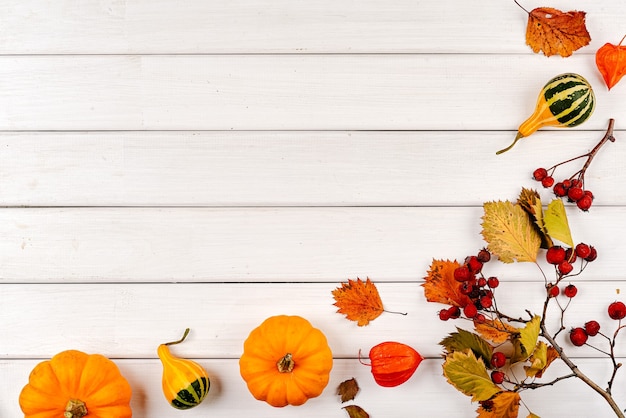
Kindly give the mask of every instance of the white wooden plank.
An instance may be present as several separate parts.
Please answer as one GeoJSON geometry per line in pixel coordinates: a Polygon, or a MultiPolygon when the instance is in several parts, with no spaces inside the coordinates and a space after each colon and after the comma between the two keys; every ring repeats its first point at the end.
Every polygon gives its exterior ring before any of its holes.
{"type": "MultiPolygon", "coordinates": [[[[254,284],[250,283],[214,284],[30,284],[1,285],[0,313],[4,321],[0,343],[0,358],[46,358],[63,349],[73,348],[88,352],[99,352],[113,358],[153,358],[158,344],[178,339],[186,327],[192,330],[186,342],[175,350],[182,356],[203,358],[239,358],[248,333],[268,317],[282,314],[303,316],[326,334],[335,358],[357,358],[360,349],[367,354],[371,347],[385,341],[398,341],[412,346],[426,358],[438,358],[442,352],[439,342],[457,327],[472,329],[471,324],[465,319],[441,321],[436,314],[447,305],[426,302],[420,282],[402,283],[376,283],[386,310],[407,313],[403,315],[384,313],[365,327],[360,327],[337,312],[331,292],[341,285],[337,283],[254,284]]],[[[600,323],[603,331],[610,336],[619,324],[607,315],[607,305],[616,300],[623,300],[624,281],[616,282],[571,278],[580,290],[566,311],[564,323],[566,330],[557,337],[568,353],[576,357],[605,357],[590,347],[573,347],[568,340],[568,330],[593,319],[600,323]]],[[[529,318],[526,310],[540,315],[546,294],[543,282],[535,281],[517,282],[501,275],[501,285],[495,292],[497,305],[501,311],[515,317],[529,318]]],[[[546,321],[551,331],[556,332],[559,328],[560,314],[553,302],[546,321]]],[[[609,350],[604,339],[599,337],[588,341],[605,350],[609,350]]],[[[626,356],[626,345],[619,343],[616,348],[616,355],[626,356]]],[[[562,296],[558,298],[563,307],[569,299],[562,296]]]]}
{"type": "MultiPolygon", "coordinates": [[[[471,404],[469,398],[454,389],[442,378],[440,360],[425,360],[411,379],[402,385],[394,388],[383,388],[375,384],[367,367],[360,365],[357,360],[335,360],[329,384],[320,397],[312,399],[300,407],[273,408],[252,398],[239,374],[237,360],[197,360],[212,376],[212,388],[203,403],[192,409],[180,413],[168,406],[162,394],[160,384],[161,364],[156,360],[123,360],[115,359],[116,363],[134,391],[131,403],[134,417],[167,418],[178,414],[190,417],[213,417],[254,416],[260,418],[293,417],[301,418],[334,417],[348,416],[340,408],[353,404],[361,406],[373,417],[384,417],[397,418],[406,417],[408,411],[415,416],[442,418],[462,416],[473,416],[478,404],[471,404]],[[356,378],[361,389],[354,401],[342,404],[334,392],[339,383],[352,377],[356,378]]],[[[521,395],[528,408],[538,415],[557,418],[612,416],[612,412],[603,399],[580,381],[568,379],[552,387],[546,387],[533,391],[525,391],[521,395]]],[[[18,402],[19,392],[28,380],[28,374],[37,362],[32,360],[16,361],[0,360],[0,371],[5,378],[0,380],[0,413],[4,416],[21,416],[18,402]]],[[[580,368],[601,384],[608,378],[606,364],[599,359],[577,359],[580,368]]],[[[556,361],[551,367],[555,375],[564,375],[568,371],[556,361]]],[[[615,388],[623,387],[626,381],[624,372],[618,374],[615,388]]],[[[616,390],[614,396],[620,405],[624,405],[626,401],[622,391],[616,390]]],[[[520,416],[526,416],[526,409],[521,405],[520,416]]]]}
{"type": "MultiPolygon", "coordinates": [[[[420,277],[426,270],[432,258],[463,258],[478,251],[485,244],[480,235],[482,207],[434,208],[399,208],[280,208],[264,209],[148,208],[0,209],[0,276],[3,282],[92,281],[140,281],[151,282],[174,281],[333,281],[357,276],[386,281],[410,281],[420,277]]],[[[622,280],[622,249],[609,237],[622,235],[626,228],[625,207],[596,207],[592,212],[570,211],[570,224],[575,242],[583,241],[597,247],[601,261],[587,276],[608,280],[622,280]]],[[[538,274],[533,264],[524,264],[515,269],[506,269],[507,277],[525,280],[538,274]]],[[[493,273],[500,273],[505,266],[496,266],[493,273]]]]}
{"type": "MultiPolygon", "coordinates": [[[[510,153],[496,156],[495,151],[506,146],[511,139],[511,132],[306,132],[124,132],[0,133],[0,206],[276,206],[409,205],[430,206],[479,205],[487,200],[513,198],[520,187],[541,188],[540,184],[531,180],[531,173],[538,165],[549,166],[589,151],[604,134],[600,132],[562,131],[538,132],[520,143],[510,153]]],[[[594,192],[596,205],[626,205],[626,188],[616,186],[626,182],[622,161],[626,160],[626,148],[620,145],[626,138],[625,131],[615,131],[617,142],[607,144],[596,157],[586,175],[586,187],[594,192]]],[[[583,161],[579,160],[555,171],[556,180],[566,178],[582,167],[583,161]]]]}
{"type": "MultiPolygon", "coordinates": [[[[255,53],[274,52],[303,54],[310,53],[414,52],[443,53],[531,53],[525,44],[526,14],[512,2],[480,1],[449,2],[397,0],[364,0],[357,3],[349,0],[291,1],[287,0],[265,1],[236,0],[227,2],[205,1],[186,2],[175,6],[164,0],[126,0],[45,2],[34,0],[5,0],[0,7],[3,23],[0,27],[0,54],[28,54],[211,53],[255,53]]],[[[623,28],[609,23],[626,21],[626,9],[620,0],[598,2],[589,0],[573,3],[563,0],[552,0],[549,5],[566,11],[574,9],[587,11],[587,24],[593,43],[579,52],[590,54],[606,42],[617,43],[623,35],[623,28]]],[[[522,4],[529,10],[546,5],[540,1],[527,1],[522,4]]]]}
{"type": "Polygon", "coordinates": [[[625,85],[616,86],[609,94],[596,68],[594,58],[586,55],[569,57],[566,66],[563,60],[547,60],[543,57],[514,55],[303,55],[115,56],[48,56],[0,57],[0,130],[312,130],[514,130],[532,113],[540,89],[549,78],[564,72],[577,72],[586,76],[595,88],[598,104],[591,120],[584,125],[585,129],[604,130],[609,118],[617,118],[626,112],[626,103],[619,94],[625,85]]]}

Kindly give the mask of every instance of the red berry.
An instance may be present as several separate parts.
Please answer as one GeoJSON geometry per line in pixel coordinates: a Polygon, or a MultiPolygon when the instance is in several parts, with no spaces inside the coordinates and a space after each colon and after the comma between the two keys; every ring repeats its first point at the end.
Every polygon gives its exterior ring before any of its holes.
{"type": "Polygon", "coordinates": [[[584,258],[587,262],[591,262],[594,261],[597,257],[597,250],[592,246],[590,246],[590,255],[584,258]]]}
{"type": "Polygon", "coordinates": [[[443,309],[437,314],[439,315],[439,319],[443,321],[446,321],[450,319],[450,313],[447,309],[443,309]]]}
{"type": "Polygon", "coordinates": [[[560,264],[561,262],[565,260],[565,249],[560,246],[552,246],[547,250],[546,255],[546,261],[551,264],[556,265],[560,264]]]}
{"type": "Polygon", "coordinates": [[[591,253],[591,249],[590,246],[584,243],[580,243],[576,245],[575,250],[575,254],[579,257],[584,259],[588,257],[591,253]]]}
{"type": "Polygon", "coordinates": [[[500,368],[504,366],[506,363],[506,357],[504,353],[500,352],[494,352],[491,358],[491,365],[496,368],[500,368]]]}
{"type": "Polygon", "coordinates": [[[464,307],[463,312],[466,317],[471,319],[475,317],[477,315],[478,311],[477,307],[472,303],[470,303],[464,307]]]}
{"type": "Polygon", "coordinates": [[[560,274],[562,275],[566,275],[570,273],[573,269],[573,265],[569,262],[565,260],[560,263],[559,264],[557,268],[558,268],[560,274]]]}
{"type": "Polygon", "coordinates": [[[600,325],[597,321],[593,320],[586,322],[584,327],[586,332],[589,336],[593,336],[597,335],[600,329],[600,325]]]}
{"type": "Polygon", "coordinates": [[[484,314],[480,313],[479,313],[474,317],[474,321],[478,323],[484,323],[486,322],[486,318],[484,314]]]}
{"type": "Polygon", "coordinates": [[[447,310],[449,314],[449,318],[452,319],[456,319],[460,317],[461,311],[459,307],[457,306],[452,306],[447,309],[447,310]]]}
{"type": "Polygon", "coordinates": [[[478,260],[483,263],[489,262],[491,258],[491,254],[490,253],[487,249],[483,248],[478,252],[477,257],[478,260]]]}
{"type": "Polygon", "coordinates": [[[499,285],[499,279],[496,277],[490,277],[487,279],[487,283],[490,288],[493,289],[497,288],[499,285]]]}
{"type": "Polygon", "coordinates": [[[612,303],[611,303],[608,308],[608,313],[611,318],[615,320],[620,320],[626,317],[626,306],[623,302],[617,301],[612,303]]]}
{"type": "Polygon", "coordinates": [[[587,332],[582,327],[578,327],[571,330],[569,335],[570,337],[570,341],[576,346],[581,346],[585,344],[587,342],[588,336],[587,332]]]}
{"type": "Polygon", "coordinates": [[[567,190],[564,186],[562,182],[561,182],[554,184],[553,190],[554,194],[558,197],[562,197],[566,195],[567,195],[567,190]]]}
{"type": "Polygon", "coordinates": [[[584,195],[584,191],[579,187],[571,187],[568,191],[568,199],[571,201],[575,202],[582,198],[584,195]]]}
{"type": "Polygon", "coordinates": [[[593,201],[594,197],[593,193],[589,190],[584,190],[584,196],[589,196],[593,201]]]}
{"type": "Polygon", "coordinates": [[[565,260],[572,264],[576,261],[577,257],[575,250],[572,248],[568,248],[566,249],[565,260]]]}
{"type": "Polygon", "coordinates": [[[547,170],[544,168],[537,168],[533,173],[533,178],[537,181],[542,181],[548,174],[547,170]]]}
{"type": "Polygon", "coordinates": [[[485,287],[487,284],[487,279],[483,278],[485,277],[480,277],[477,282],[477,285],[480,287],[485,287]]]}
{"type": "Polygon", "coordinates": [[[484,296],[480,298],[480,304],[484,309],[488,309],[492,306],[493,302],[493,301],[492,297],[488,296],[484,296]]]}
{"type": "Polygon", "coordinates": [[[577,293],[577,289],[575,285],[571,284],[569,284],[569,285],[565,287],[563,291],[564,295],[568,297],[568,298],[572,298],[575,297],[577,293]]]}
{"type": "Polygon", "coordinates": [[[576,202],[578,208],[584,211],[588,211],[592,204],[593,199],[588,196],[584,196],[576,202]]]}
{"type": "Polygon", "coordinates": [[[468,295],[474,290],[474,286],[469,282],[462,282],[459,288],[462,295],[468,295]]]}
{"type": "Polygon", "coordinates": [[[583,184],[581,180],[579,179],[573,179],[572,178],[570,187],[573,188],[582,188],[583,184]]]}
{"type": "Polygon", "coordinates": [[[563,182],[562,182],[564,187],[568,190],[572,185],[572,181],[569,179],[565,179],[567,180],[563,180],[563,182]]]}
{"type": "Polygon", "coordinates": [[[468,267],[470,272],[475,273],[473,274],[478,273],[482,270],[483,264],[476,256],[471,256],[468,261],[467,264],[468,267]]]}
{"type": "Polygon", "coordinates": [[[491,378],[494,384],[499,384],[503,383],[505,375],[502,371],[496,370],[491,373],[491,378]]]}
{"type": "Polygon", "coordinates": [[[548,289],[548,293],[549,297],[556,297],[558,296],[560,292],[558,286],[556,285],[550,285],[548,289]]]}
{"type": "Polygon", "coordinates": [[[547,176],[541,180],[541,183],[544,188],[549,188],[553,186],[554,184],[554,178],[550,176],[547,176]]]}
{"type": "Polygon", "coordinates": [[[454,279],[460,282],[464,282],[469,281],[474,278],[474,275],[472,274],[467,266],[460,266],[454,270],[454,279]]]}

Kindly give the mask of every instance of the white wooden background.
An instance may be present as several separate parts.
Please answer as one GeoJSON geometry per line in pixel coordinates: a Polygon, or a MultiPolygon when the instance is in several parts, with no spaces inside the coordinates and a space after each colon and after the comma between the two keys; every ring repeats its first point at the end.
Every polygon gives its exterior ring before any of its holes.
{"type": "MultiPolygon", "coordinates": [[[[232,0],[228,1],[104,0],[3,0],[0,4],[0,382],[0,417],[20,417],[17,397],[36,363],[70,347],[113,358],[134,389],[132,408],[136,417],[345,417],[334,387],[355,376],[363,389],[354,401],[374,417],[471,417],[476,407],[442,378],[439,341],[458,324],[436,320],[437,305],[425,302],[420,285],[432,258],[462,258],[484,246],[479,235],[483,201],[516,198],[521,186],[538,187],[530,178],[532,169],[586,152],[602,137],[609,118],[615,118],[617,142],[607,145],[595,159],[586,179],[597,200],[589,213],[570,211],[574,239],[595,245],[600,255],[578,282],[580,291],[566,321],[572,327],[594,318],[609,326],[605,305],[624,296],[623,238],[626,233],[626,82],[607,92],[594,63],[594,52],[606,42],[618,43],[626,31],[626,4],[623,0],[522,2],[527,9],[541,6],[585,10],[592,43],[567,59],[533,54],[525,44],[526,15],[510,0],[232,0]],[[336,360],[325,394],[300,407],[275,409],[250,397],[237,369],[244,338],[267,316],[284,313],[302,315],[326,333],[336,360]],[[518,126],[532,111],[539,89],[551,76],[569,71],[584,74],[595,88],[598,106],[591,120],[577,130],[542,130],[499,157],[494,152],[510,143],[518,126]],[[173,351],[201,362],[213,377],[208,399],[196,409],[179,412],[168,406],[161,393],[157,344],[178,338],[186,326],[193,329],[189,339],[173,351]],[[408,343],[428,358],[409,382],[394,389],[378,387],[356,354],[388,339],[408,343]],[[407,317],[385,314],[363,329],[336,313],[330,292],[344,280],[371,277],[389,309],[408,312],[407,317]]],[[[608,406],[580,382],[569,381],[522,396],[533,412],[545,417],[611,416],[608,406]]],[[[543,297],[542,281],[534,265],[501,266],[488,265],[504,282],[497,295],[516,312],[537,308],[543,297]]],[[[608,379],[611,365],[590,348],[573,350],[578,365],[601,383],[608,379]]],[[[626,409],[626,371],[620,371],[615,394],[626,409]]],[[[619,360],[626,360],[626,339],[620,339],[619,360]]]]}

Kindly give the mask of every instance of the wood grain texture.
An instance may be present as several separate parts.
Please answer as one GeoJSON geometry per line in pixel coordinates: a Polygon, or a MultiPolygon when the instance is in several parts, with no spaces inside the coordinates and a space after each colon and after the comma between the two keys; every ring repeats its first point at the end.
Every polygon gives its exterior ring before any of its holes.
{"type": "MultiPolygon", "coordinates": [[[[488,200],[513,199],[522,187],[543,190],[540,184],[531,179],[532,170],[541,165],[547,167],[558,162],[588,152],[603,135],[602,131],[555,130],[536,134],[520,143],[509,153],[496,156],[495,151],[507,146],[513,135],[510,131],[487,132],[457,131],[415,132],[314,131],[124,132],[38,132],[0,133],[0,206],[362,206],[477,206],[488,200]]],[[[626,131],[616,131],[617,143],[607,144],[595,158],[586,175],[586,187],[595,193],[594,206],[626,204],[626,188],[614,186],[624,181],[624,172],[620,162],[626,160],[626,148],[620,144],[626,139],[626,131]]],[[[564,179],[582,167],[584,161],[580,160],[558,169],[554,174],[557,179],[564,179]]],[[[552,197],[544,193],[546,201],[552,197]]]]}
{"type": "MultiPolygon", "coordinates": [[[[274,52],[300,54],[315,53],[531,53],[524,40],[527,15],[511,1],[479,0],[452,2],[397,0],[391,2],[383,0],[322,0],[314,2],[303,0],[234,0],[227,3],[200,1],[178,4],[174,7],[166,0],[120,0],[45,2],[34,0],[5,0],[0,7],[0,12],[4,17],[0,30],[0,54],[150,54],[263,53],[274,52]]],[[[587,24],[593,36],[591,44],[580,53],[591,54],[605,42],[617,43],[624,34],[621,27],[606,22],[626,22],[626,7],[620,2],[577,1],[575,5],[565,0],[552,0],[550,6],[567,11],[573,8],[587,11],[587,24]]],[[[529,10],[546,4],[536,1],[522,3],[529,10]]]]}
{"type": "MultiPolygon", "coordinates": [[[[182,281],[186,282],[257,281],[287,282],[296,281],[338,281],[359,276],[382,281],[412,281],[423,276],[433,258],[463,259],[486,245],[480,236],[482,207],[382,207],[376,208],[74,208],[0,209],[0,252],[3,258],[0,268],[1,282],[115,282],[120,281],[155,282],[182,281]]],[[[586,277],[607,280],[623,280],[621,265],[622,248],[611,244],[602,238],[626,230],[625,208],[621,207],[597,208],[593,212],[594,216],[574,210],[569,219],[575,242],[586,242],[597,247],[601,261],[596,269],[585,273],[586,277]]],[[[505,265],[494,265],[494,275],[504,273],[513,280],[529,280],[538,273],[533,264],[525,263],[513,269],[504,269],[505,265]]]]}
{"type": "Polygon", "coordinates": [[[592,56],[576,55],[569,58],[565,67],[560,61],[537,56],[507,55],[397,55],[334,55],[70,56],[0,56],[0,88],[4,93],[0,98],[0,130],[447,130],[515,130],[532,113],[540,90],[549,79],[563,72],[577,72],[588,78],[595,88],[598,106],[583,129],[604,130],[610,118],[626,113],[626,102],[617,94],[608,94],[592,56]]]}

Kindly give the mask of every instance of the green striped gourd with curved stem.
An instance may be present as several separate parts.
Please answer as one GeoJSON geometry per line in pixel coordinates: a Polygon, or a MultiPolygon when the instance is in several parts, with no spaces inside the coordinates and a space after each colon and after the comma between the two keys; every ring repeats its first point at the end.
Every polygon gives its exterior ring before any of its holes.
{"type": "Polygon", "coordinates": [[[595,108],[595,96],[589,83],[583,76],[573,73],[566,73],[557,76],[548,81],[540,92],[533,114],[520,125],[514,141],[510,146],[495,153],[500,154],[512,148],[519,139],[530,135],[542,127],[548,126],[563,127],[572,127],[577,126],[588,120],[595,108]]]}
{"type": "Polygon", "coordinates": [[[173,355],[170,351],[169,346],[183,342],[190,331],[188,327],[180,340],[159,345],[157,352],[160,359],[163,365],[162,386],[164,395],[172,407],[179,409],[189,409],[199,405],[209,392],[210,384],[209,376],[202,366],[192,360],[180,358],[173,355]]]}

